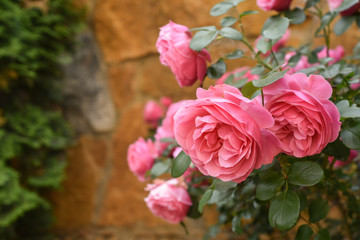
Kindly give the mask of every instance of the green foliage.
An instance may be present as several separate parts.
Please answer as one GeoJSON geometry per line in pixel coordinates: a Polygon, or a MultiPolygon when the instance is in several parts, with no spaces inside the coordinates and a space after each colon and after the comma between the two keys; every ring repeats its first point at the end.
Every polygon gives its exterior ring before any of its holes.
{"type": "Polygon", "coordinates": [[[71,142],[71,132],[60,112],[61,93],[58,86],[58,80],[62,75],[60,64],[60,55],[73,50],[75,33],[80,29],[81,12],[73,7],[71,0],[49,0],[44,8],[28,7],[24,1],[2,0],[0,4],[0,108],[1,112],[0,137],[0,239],[49,239],[49,228],[52,221],[51,212],[51,206],[42,195],[50,188],[58,188],[64,178],[64,171],[66,164],[64,157],[64,150],[71,142]]]}
{"type": "Polygon", "coordinates": [[[184,174],[184,173],[190,165],[191,161],[190,157],[187,155],[186,155],[182,150],[174,160],[171,170],[171,174],[173,178],[179,177],[184,174]]]}

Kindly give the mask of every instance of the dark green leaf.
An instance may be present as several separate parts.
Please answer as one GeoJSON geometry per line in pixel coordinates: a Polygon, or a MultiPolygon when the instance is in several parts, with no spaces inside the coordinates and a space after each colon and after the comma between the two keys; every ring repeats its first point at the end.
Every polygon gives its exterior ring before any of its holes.
{"type": "Polygon", "coordinates": [[[237,22],[237,19],[233,17],[224,17],[222,20],[221,18],[220,25],[224,27],[228,27],[232,25],[237,22]]]}
{"type": "Polygon", "coordinates": [[[203,195],[201,199],[200,200],[198,208],[198,210],[201,214],[203,210],[203,207],[207,204],[210,199],[212,195],[214,190],[213,188],[209,188],[203,195]]]}
{"type": "Polygon", "coordinates": [[[229,59],[237,59],[243,57],[244,53],[242,50],[238,49],[230,53],[225,55],[226,58],[229,59]]]}
{"type": "Polygon", "coordinates": [[[255,87],[263,87],[271,84],[282,78],[286,73],[288,70],[289,69],[278,72],[271,72],[271,73],[267,75],[263,78],[259,80],[253,80],[252,82],[255,87]]]}
{"type": "Polygon", "coordinates": [[[315,236],[314,240],[330,240],[330,234],[328,230],[326,229],[321,229],[315,236]]]}
{"type": "Polygon", "coordinates": [[[292,9],[294,10],[289,10],[284,12],[286,17],[289,19],[292,24],[299,24],[303,23],[306,19],[306,14],[305,16],[304,10],[297,7],[298,8],[292,9]]]}
{"type": "Polygon", "coordinates": [[[262,35],[267,38],[272,39],[277,39],[282,37],[285,33],[289,25],[289,19],[285,17],[281,17],[280,15],[276,16],[273,16],[267,19],[262,30],[262,35]]]}
{"type": "Polygon", "coordinates": [[[326,13],[321,19],[321,22],[320,27],[316,30],[315,35],[316,36],[318,37],[321,30],[322,31],[336,16],[336,14],[333,14],[329,12],[330,13],[326,13]]]}
{"type": "Polygon", "coordinates": [[[207,31],[203,30],[204,31],[198,31],[191,40],[190,43],[190,48],[196,51],[200,51],[211,43],[216,37],[218,33],[218,31],[216,30],[207,31]]]}
{"type": "Polygon", "coordinates": [[[252,82],[249,82],[245,84],[242,89],[241,92],[242,93],[244,97],[251,99],[251,98],[255,92],[259,90],[259,88],[254,86],[252,82]]]}
{"type": "Polygon", "coordinates": [[[219,33],[223,36],[223,37],[235,40],[241,40],[243,37],[243,35],[237,30],[233,28],[229,27],[223,27],[222,30],[221,28],[219,33]]]}
{"type": "Polygon", "coordinates": [[[245,11],[240,14],[239,16],[240,18],[248,15],[260,13],[258,11],[254,11],[248,10],[250,11],[245,11]]]}
{"type": "Polygon", "coordinates": [[[313,6],[314,6],[319,3],[319,0],[307,0],[306,2],[305,9],[307,9],[313,6]]]}
{"type": "Polygon", "coordinates": [[[198,211],[198,207],[199,203],[196,198],[197,197],[191,197],[192,205],[191,205],[187,214],[188,217],[195,219],[199,218],[201,215],[202,214],[198,211]]]}
{"type": "Polygon", "coordinates": [[[309,206],[309,221],[313,223],[317,222],[326,217],[328,213],[330,208],[328,203],[326,200],[322,199],[317,199],[313,201],[312,201],[309,206]]]}
{"type": "Polygon", "coordinates": [[[156,162],[151,169],[150,173],[152,177],[156,178],[157,177],[167,172],[170,168],[170,161],[164,161],[166,162],[160,161],[158,162],[156,162]]]}
{"type": "Polygon", "coordinates": [[[336,141],[333,142],[328,144],[324,150],[324,153],[329,154],[327,155],[332,156],[337,160],[346,161],[348,158],[350,153],[350,149],[346,147],[342,141],[341,142],[340,138],[337,138],[336,141]]]}
{"type": "Polygon", "coordinates": [[[290,190],[286,192],[282,192],[278,194],[274,197],[270,203],[269,214],[269,221],[272,226],[277,228],[282,231],[288,230],[295,225],[299,217],[300,203],[299,199],[296,193],[290,190]]]}
{"type": "Polygon", "coordinates": [[[336,106],[338,109],[341,117],[346,118],[356,118],[360,117],[360,108],[355,106],[351,106],[350,108],[348,100],[342,100],[336,104],[336,106]]]}
{"type": "Polygon", "coordinates": [[[343,11],[348,9],[357,3],[358,3],[358,0],[344,0],[338,8],[334,9],[334,11],[339,12],[343,11]]]}
{"type": "Polygon", "coordinates": [[[357,125],[352,127],[344,127],[344,128],[340,133],[340,135],[341,139],[346,146],[351,149],[353,149],[360,150],[360,124],[357,125]]]}
{"type": "Polygon", "coordinates": [[[241,216],[237,215],[232,219],[232,231],[235,233],[240,235],[241,233],[242,235],[243,230],[242,232],[241,220],[241,216]]]}
{"type": "Polygon", "coordinates": [[[221,179],[215,179],[213,182],[213,186],[214,186],[216,190],[221,191],[226,191],[232,188],[235,188],[237,184],[237,183],[230,181],[225,182],[220,180],[221,179]]]}
{"type": "Polygon", "coordinates": [[[300,211],[304,210],[308,205],[307,200],[307,194],[305,193],[306,192],[300,189],[299,188],[296,192],[299,198],[300,202],[300,211]]]}
{"type": "Polygon", "coordinates": [[[264,201],[272,198],[275,194],[275,190],[283,185],[285,181],[283,176],[280,174],[276,172],[271,172],[267,174],[266,174],[261,177],[256,189],[256,196],[259,200],[264,201]]]}
{"type": "Polygon", "coordinates": [[[261,52],[264,54],[265,54],[269,51],[270,51],[272,45],[271,40],[264,38],[266,37],[261,37],[257,42],[256,48],[261,52]]]}
{"type": "Polygon", "coordinates": [[[291,165],[290,170],[288,174],[288,179],[290,183],[301,186],[310,186],[314,185],[320,181],[323,177],[323,171],[322,169],[317,163],[309,161],[297,161],[291,165]]]}
{"type": "Polygon", "coordinates": [[[348,30],[352,24],[354,22],[355,18],[354,16],[343,16],[345,17],[341,17],[336,23],[334,27],[334,33],[338,36],[342,34],[348,30]]]}
{"type": "Polygon", "coordinates": [[[224,14],[228,11],[235,6],[234,3],[227,1],[223,1],[225,2],[221,2],[213,6],[211,10],[210,11],[210,15],[213,16],[219,16],[224,14]]]}
{"type": "Polygon", "coordinates": [[[251,70],[251,74],[258,75],[260,75],[264,72],[265,68],[263,65],[259,64],[257,65],[251,70]]]}
{"type": "Polygon", "coordinates": [[[307,225],[301,225],[298,229],[295,239],[296,240],[310,240],[314,232],[313,232],[312,228],[307,225]]]}
{"type": "Polygon", "coordinates": [[[225,62],[221,59],[219,61],[209,67],[208,67],[207,71],[207,75],[211,78],[213,79],[217,79],[221,77],[226,71],[226,66],[225,62]]]}
{"type": "Polygon", "coordinates": [[[182,151],[178,154],[178,155],[174,160],[171,170],[171,173],[172,177],[176,178],[181,176],[186,171],[189,166],[191,162],[191,158],[182,151]]]}

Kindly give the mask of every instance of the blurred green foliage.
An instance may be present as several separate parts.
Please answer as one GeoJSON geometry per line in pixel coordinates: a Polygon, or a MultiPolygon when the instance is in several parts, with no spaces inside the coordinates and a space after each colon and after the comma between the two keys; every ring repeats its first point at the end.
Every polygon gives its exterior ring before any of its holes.
{"type": "Polygon", "coordinates": [[[72,138],[70,129],[61,114],[61,92],[59,84],[62,74],[60,62],[62,57],[74,50],[75,36],[82,25],[83,14],[81,10],[75,8],[70,0],[55,0],[39,1],[45,4],[41,7],[31,7],[31,1],[15,0],[0,0],[0,7],[0,240],[25,239],[52,239],[49,229],[52,223],[51,206],[44,196],[47,190],[60,187],[61,181],[65,178],[64,171],[66,164],[64,157],[64,150],[71,142],[72,138]]]}

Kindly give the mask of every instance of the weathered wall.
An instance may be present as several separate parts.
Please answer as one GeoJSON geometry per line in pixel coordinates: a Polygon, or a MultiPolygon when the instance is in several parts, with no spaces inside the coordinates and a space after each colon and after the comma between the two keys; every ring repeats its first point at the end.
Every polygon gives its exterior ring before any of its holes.
{"type": "MultiPolygon", "coordinates": [[[[220,18],[213,18],[207,13],[218,0],[78,0],[77,4],[88,8],[88,27],[79,37],[78,51],[72,62],[65,66],[66,76],[64,83],[66,99],[66,111],[68,118],[78,134],[78,139],[75,145],[68,150],[69,160],[66,179],[61,191],[55,192],[51,196],[55,206],[54,210],[57,218],[56,229],[62,235],[71,234],[65,239],[200,239],[205,227],[213,218],[209,216],[207,221],[188,221],[191,235],[186,236],[180,226],[169,224],[153,216],[147,208],[143,200],[147,193],[143,190],[146,184],[138,182],[136,178],[128,169],[126,159],[126,151],[129,144],[133,142],[140,136],[146,136],[147,130],[143,123],[142,110],[146,101],[150,99],[158,99],[162,96],[168,96],[175,100],[194,97],[195,86],[190,88],[179,88],[170,70],[160,64],[155,46],[159,28],[171,20],[191,27],[218,24],[220,18]]],[[[252,40],[256,38],[268,14],[262,14],[246,17],[245,28],[252,40]]],[[[294,28],[290,42],[295,45],[313,40],[307,31],[314,26],[314,19],[309,18],[305,26],[294,28]]],[[[358,31],[354,31],[351,37],[335,38],[334,45],[341,41],[350,51],[356,39],[353,35],[358,35],[358,31]]],[[[245,9],[256,9],[255,0],[248,0],[241,5],[245,9]]],[[[210,51],[216,56],[227,51],[216,46],[210,46],[210,51]]],[[[249,60],[230,63],[230,68],[247,64],[255,64],[249,60]]],[[[228,41],[227,46],[233,46],[234,42],[228,41]]]]}

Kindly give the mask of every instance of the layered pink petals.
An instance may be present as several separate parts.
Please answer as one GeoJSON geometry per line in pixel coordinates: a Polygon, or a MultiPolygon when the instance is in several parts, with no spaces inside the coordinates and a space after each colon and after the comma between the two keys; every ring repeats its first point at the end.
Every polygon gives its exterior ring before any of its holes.
{"type": "Polygon", "coordinates": [[[264,129],[273,126],[274,121],[270,113],[255,100],[250,100],[244,97],[237,88],[224,84],[211,87],[208,91],[200,88],[196,91],[198,99],[186,101],[174,116],[174,130],[175,138],[186,154],[190,156],[193,163],[203,174],[219,178],[224,181],[231,181],[240,182],[244,181],[253,170],[259,168],[264,164],[268,164],[272,162],[275,155],[279,153],[280,149],[276,137],[270,132],[264,129]]]}
{"type": "Polygon", "coordinates": [[[303,157],[313,155],[321,152],[329,142],[336,140],[340,130],[340,115],[336,107],[329,99],[332,93],[331,85],[321,76],[317,75],[312,75],[308,78],[305,74],[299,73],[291,75],[287,74],[281,79],[263,89],[265,97],[265,106],[273,116],[275,120],[275,125],[269,129],[280,139],[283,152],[296,157],[303,157]]]}
{"type": "Polygon", "coordinates": [[[290,6],[292,0],[256,0],[257,4],[262,10],[267,11],[273,10],[280,11],[288,10],[290,6]]]}
{"type": "Polygon", "coordinates": [[[178,223],[182,221],[185,217],[192,203],[191,199],[186,189],[181,185],[177,179],[172,179],[167,181],[160,184],[156,184],[148,185],[147,190],[150,191],[149,195],[144,199],[148,207],[154,215],[162,218],[167,221],[171,223],[178,223]]]}
{"type": "Polygon", "coordinates": [[[243,68],[238,68],[230,72],[228,72],[224,74],[216,81],[216,85],[223,84],[228,78],[232,76],[232,82],[236,82],[245,79],[248,81],[253,81],[251,80],[259,79],[259,76],[257,75],[251,74],[251,70],[247,67],[241,67],[243,68]]]}
{"type": "Polygon", "coordinates": [[[135,143],[131,144],[128,148],[127,155],[127,159],[128,165],[131,171],[137,176],[140,181],[144,181],[146,172],[151,169],[154,163],[154,160],[157,156],[157,150],[153,142],[150,140],[145,141],[144,139],[140,137],[135,143]]]}
{"type": "Polygon", "coordinates": [[[206,61],[210,61],[210,54],[204,49],[199,52],[192,50],[189,46],[191,39],[191,34],[188,28],[185,26],[174,23],[170,21],[168,24],[160,28],[160,33],[155,46],[160,54],[160,62],[164,65],[169,66],[175,77],[180,87],[193,85],[196,80],[203,81],[207,71],[206,61]]]}

